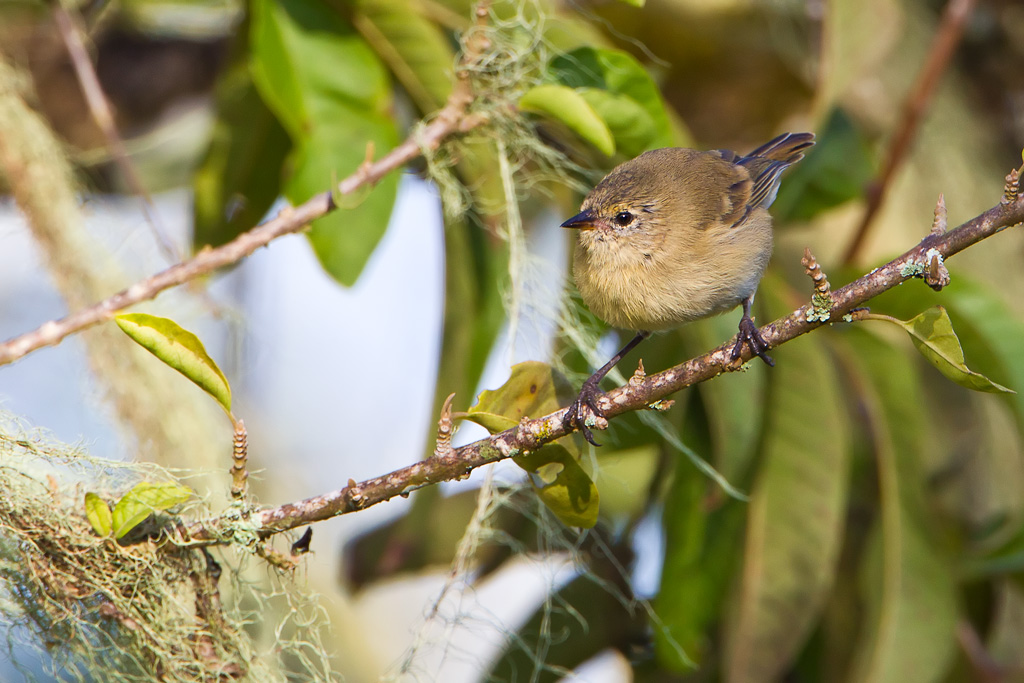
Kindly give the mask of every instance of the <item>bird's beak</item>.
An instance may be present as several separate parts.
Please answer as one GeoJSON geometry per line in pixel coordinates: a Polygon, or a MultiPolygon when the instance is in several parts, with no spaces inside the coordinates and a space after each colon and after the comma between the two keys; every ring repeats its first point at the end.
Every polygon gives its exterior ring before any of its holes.
{"type": "Polygon", "coordinates": [[[595,228],[596,217],[589,209],[583,211],[562,223],[560,227],[587,230],[595,228]]]}

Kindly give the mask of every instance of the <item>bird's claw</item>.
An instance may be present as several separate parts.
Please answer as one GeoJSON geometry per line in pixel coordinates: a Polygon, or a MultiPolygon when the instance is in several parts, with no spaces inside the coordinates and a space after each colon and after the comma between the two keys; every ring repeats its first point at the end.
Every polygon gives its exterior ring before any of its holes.
{"type": "Polygon", "coordinates": [[[744,314],[739,323],[739,334],[731,353],[731,359],[736,362],[742,354],[744,345],[750,348],[752,354],[760,358],[770,367],[774,367],[774,360],[766,353],[768,346],[760,334],[758,329],[749,315],[744,314]]]}
{"type": "Polygon", "coordinates": [[[595,418],[604,418],[603,411],[598,404],[598,400],[604,393],[591,378],[584,382],[576,399],[570,404],[562,420],[563,427],[567,430],[578,429],[587,441],[594,446],[601,446],[594,439],[592,432],[586,421],[586,413],[590,412],[595,418]]]}

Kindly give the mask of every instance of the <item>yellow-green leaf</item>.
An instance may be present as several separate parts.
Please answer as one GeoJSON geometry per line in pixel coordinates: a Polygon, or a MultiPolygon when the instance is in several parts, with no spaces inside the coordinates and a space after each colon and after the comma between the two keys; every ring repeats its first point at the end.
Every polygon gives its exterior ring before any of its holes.
{"type": "Polygon", "coordinates": [[[141,313],[116,315],[115,321],[122,330],[137,343],[152,353],[166,364],[184,375],[217,400],[226,411],[231,410],[231,390],[226,378],[214,361],[207,354],[201,341],[193,334],[169,319],[141,313]]]}
{"type": "Polygon", "coordinates": [[[192,491],[186,487],[174,482],[157,483],[141,482],[132,488],[116,505],[112,513],[112,527],[116,538],[121,538],[152,514],[167,509],[184,502],[192,496],[192,491]]]}
{"type": "Polygon", "coordinates": [[[110,535],[112,530],[112,516],[111,511],[107,503],[95,493],[88,491],[85,495],[85,508],[87,518],[98,536],[105,537],[110,535]]]}
{"type": "Polygon", "coordinates": [[[976,391],[995,393],[1015,393],[1013,390],[993,382],[985,376],[971,370],[966,366],[963,351],[944,307],[938,306],[927,310],[909,321],[892,320],[901,326],[909,333],[916,348],[945,376],[960,385],[976,391]]]}
{"type": "MultiPolygon", "coordinates": [[[[565,525],[589,528],[596,523],[598,511],[598,493],[595,485],[573,456],[577,448],[572,438],[565,438],[564,446],[555,444],[549,445],[533,453],[518,457],[513,460],[530,474],[531,483],[541,499],[565,525]]],[[[559,394],[572,393],[568,383],[547,364],[535,361],[528,361],[513,366],[510,378],[499,389],[481,391],[477,404],[458,417],[476,422],[494,433],[513,427],[523,418],[541,416],[559,409],[559,394]]]]}
{"type": "Polygon", "coordinates": [[[534,418],[553,412],[560,407],[558,394],[571,394],[571,389],[566,381],[561,375],[557,375],[551,366],[537,361],[527,361],[513,366],[508,380],[499,389],[482,391],[475,406],[469,409],[468,419],[472,419],[489,428],[485,422],[501,416],[512,422],[497,431],[502,431],[519,422],[524,417],[534,418]],[[480,420],[474,419],[476,415],[491,415],[480,420]]]}
{"type": "Polygon", "coordinates": [[[516,426],[517,421],[504,416],[488,412],[471,409],[469,412],[456,414],[455,417],[469,420],[482,426],[492,434],[496,434],[516,426]]]}
{"type": "Polygon", "coordinates": [[[607,156],[615,154],[615,141],[609,128],[588,101],[573,88],[556,84],[543,84],[530,89],[520,98],[519,105],[521,110],[541,113],[562,123],[607,156]]]}
{"type": "Polygon", "coordinates": [[[590,528],[597,522],[599,507],[599,495],[596,486],[570,452],[560,445],[548,445],[533,453],[514,458],[515,462],[529,473],[532,486],[544,504],[567,526],[590,528]]]}

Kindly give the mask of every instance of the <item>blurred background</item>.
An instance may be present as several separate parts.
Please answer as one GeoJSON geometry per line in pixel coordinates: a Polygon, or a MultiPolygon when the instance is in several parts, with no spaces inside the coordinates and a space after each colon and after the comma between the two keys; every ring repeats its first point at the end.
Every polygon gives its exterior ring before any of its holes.
{"type": "MultiPolygon", "coordinates": [[[[466,0],[135,0],[53,3],[1,0],[0,95],[24,103],[40,128],[4,117],[0,140],[51,140],[60,154],[35,153],[52,184],[33,199],[10,155],[0,161],[0,337],[8,339],[103,298],[330,186],[372,154],[378,159],[445,104],[466,31],[479,30],[490,42],[484,58],[466,66],[487,121],[298,235],[281,238],[231,269],[161,295],[135,309],[169,317],[197,334],[228,377],[249,432],[253,491],[268,506],[309,497],[410,464],[432,452],[441,401],[455,391],[455,411],[467,410],[482,389],[498,389],[522,360],[547,362],[577,384],[629,337],[588,316],[568,276],[572,237],[558,227],[606,171],[646,149],[673,145],[748,151],[782,131],[815,131],[819,144],[786,177],[775,205],[777,247],[755,311],[762,324],[807,303],[812,291],[799,260],[808,246],[837,288],[916,244],[928,231],[941,192],[953,227],[996,204],[1024,146],[1024,6],[1011,0],[650,0],[644,2],[492,2],[486,27],[472,30],[473,5],[466,0]],[[82,91],[82,68],[94,73],[112,115],[112,128],[82,91]],[[540,85],[557,85],[562,100],[538,98],[540,85]],[[62,191],[75,198],[64,214],[56,211],[62,191]]],[[[282,680],[607,681],[1024,681],[1024,400],[1018,395],[971,392],[937,373],[896,326],[869,321],[815,332],[774,351],[775,369],[754,365],[678,395],[671,411],[617,418],[596,451],[577,441],[572,450],[601,495],[594,529],[568,528],[540,501],[524,472],[514,464],[316,525],[311,550],[294,579],[318,597],[320,642],[331,669],[305,670],[284,658],[277,670],[282,680]]],[[[154,462],[180,473],[214,511],[226,507],[232,427],[203,393],[112,330],[74,336],[0,369],[0,410],[98,457],[154,462]]],[[[1022,237],[1012,228],[950,260],[951,285],[937,294],[915,280],[871,303],[872,310],[907,320],[938,304],[947,309],[971,369],[1024,393],[1022,237]]],[[[716,346],[735,334],[737,312],[650,339],[622,367],[659,371],[716,346]]],[[[248,630],[263,657],[275,659],[274,629],[288,617],[269,608],[248,630]]],[[[53,662],[19,647],[19,662],[45,681],[53,662]]],[[[456,434],[456,446],[487,434],[467,421],[456,434]]]]}

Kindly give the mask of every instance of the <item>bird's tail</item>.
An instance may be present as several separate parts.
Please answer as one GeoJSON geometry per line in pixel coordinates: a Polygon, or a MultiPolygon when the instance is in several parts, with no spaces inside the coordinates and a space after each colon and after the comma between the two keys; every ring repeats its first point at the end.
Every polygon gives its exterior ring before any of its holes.
{"type": "Polygon", "coordinates": [[[753,181],[749,206],[759,206],[767,208],[775,199],[779,185],[781,173],[788,167],[804,158],[803,150],[815,145],[813,133],[785,133],[764,144],[745,156],[735,159],[733,163],[743,166],[748,170],[753,181]]]}
{"type": "Polygon", "coordinates": [[[811,133],[784,133],[740,158],[739,163],[746,159],[751,159],[757,157],[780,162],[790,165],[799,161],[803,158],[803,151],[815,144],[815,135],[811,133]]]}

